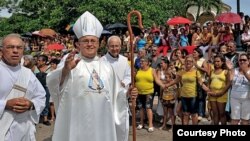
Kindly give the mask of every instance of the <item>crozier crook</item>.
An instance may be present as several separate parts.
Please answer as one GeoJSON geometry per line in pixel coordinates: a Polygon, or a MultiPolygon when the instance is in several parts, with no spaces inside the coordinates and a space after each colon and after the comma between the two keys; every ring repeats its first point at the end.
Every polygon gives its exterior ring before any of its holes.
{"type": "MultiPolygon", "coordinates": [[[[131,25],[131,15],[134,14],[138,17],[138,22],[140,29],[143,29],[142,23],[142,19],[141,14],[139,11],[134,10],[130,12],[127,16],[127,24],[130,36],[130,44],[131,66],[131,84],[133,88],[134,86],[134,82],[135,84],[134,79],[135,79],[134,76],[134,47],[133,43],[134,37],[131,25]]],[[[136,116],[135,116],[136,114],[135,109],[136,103],[136,99],[132,99],[132,121],[133,141],[136,141],[136,116]]]]}

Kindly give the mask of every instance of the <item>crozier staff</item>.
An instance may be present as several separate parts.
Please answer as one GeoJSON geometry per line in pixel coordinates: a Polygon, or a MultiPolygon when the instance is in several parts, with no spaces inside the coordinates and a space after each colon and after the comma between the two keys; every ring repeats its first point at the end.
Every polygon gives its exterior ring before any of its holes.
{"type": "Polygon", "coordinates": [[[121,84],[110,64],[106,61],[102,61],[97,55],[97,51],[99,47],[99,38],[103,29],[101,24],[98,19],[89,12],[86,12],[82,15],[81,15],[74,25],[73,29],[79,41],[76,44],[80,51],[76,60],[74,53],[69,54],[63,67],[48,74],[47,79],[48,86],[52,96],[54,95],[55,104],[57,104],[57,119],[55,123],[54,133],[52,140],[57,141],[63,140],[72,141],[83,140],[81,139],[92,141],[122,141],[126,138],[128,130],[126,126],[127,104],[127,92],[134,99],[137,95],[137,88],[129,89],[129,93],[121,84]],[[93,81],[93,73],[97,73],[98,77],[97,81],[93,81]],[[96,88],[91,86],[99,86],[97,90],[96,88]]]}

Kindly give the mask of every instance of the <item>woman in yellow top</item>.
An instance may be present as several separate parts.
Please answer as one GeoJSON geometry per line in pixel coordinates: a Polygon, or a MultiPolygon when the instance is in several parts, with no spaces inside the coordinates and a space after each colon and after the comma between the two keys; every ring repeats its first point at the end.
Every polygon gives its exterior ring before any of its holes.
{"type": "Polygon", "coordinates": [[[193,125],[197,125],[198,123],[198,108],[196,99],[197,95],[197,83],[199,83],[202,87],[204,90],[208,91],[208,88],[204,85],[202,81],[200,72],[195,69],[194,64],[194,60],[192,56],[193,55],[189,55],[185,58],[184,67],[185,65],[185,69],[181,71],[177,74],[176,79],[169,83],[164,86],[167,87],[171,86],[180,82],[182,83],[181,92],[181,98],[183,114],[183,124],[188,126],[190,114],[191,116],[193,125]]]}
{"type": "Polygon", "coordinates": [[[140,68],[137,72],[135,78],[135,85],[138,90],[139,95],[138,96],[137,101],[137,105],[140,110],[140,123],[137,128],[138,130],[143,128],[144,126],[144,110],[146,110],[149,124],[148,132],[152,132],[154,131],[153,122],[153,114],[152,110],[153,104],[152,100],[153,100],[152,96],[154,91],[154,85],[153,83],[155,79],[156,83],[162,87],[164,87],[164,85],[157,76],[157,75],[154,69],[150,67],[150,62],[148,58],[146,57],[144,57],[140,59],[140,68]]]}
{"type": "Polygon", "coordinates": [[[222,125],[225,125],[226,123],[226,115],[225,110],[227,99],[227,92],[231,84],[230,79],[230,74],[226,68],[226,60],[223,55],[216,55],[214,58],[214,69],[215,70],[211,71],[210,78],[210,85],[209,83],[210,91],[207,93],[209,97],[209,102],[210,102],[213,115],[212,117],[213,123],[214,125],[218,125],[220,121],[222,125]]]}

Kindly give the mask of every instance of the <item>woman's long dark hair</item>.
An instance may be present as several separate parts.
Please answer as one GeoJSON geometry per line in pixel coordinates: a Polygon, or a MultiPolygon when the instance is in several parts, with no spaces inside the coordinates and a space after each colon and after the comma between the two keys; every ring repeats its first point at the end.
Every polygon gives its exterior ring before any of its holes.
{"type": "Polygon", "coordinates": [[[216,54],[214,57],[214,61],[216,57],[217,58],[221,58],[220,59],[223,63],[221,67],[223,70],[227,69],[226,62],[226,57],[225,59],[224,55],[220,54],[216,54]]]}

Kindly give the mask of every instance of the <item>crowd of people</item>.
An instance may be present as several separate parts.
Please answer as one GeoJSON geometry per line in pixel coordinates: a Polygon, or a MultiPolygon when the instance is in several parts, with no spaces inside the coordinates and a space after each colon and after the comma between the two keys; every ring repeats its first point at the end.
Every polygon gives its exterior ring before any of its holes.
{"type": "Polygon", "coordinates": [[[6,121],[11,122],[2,133],[5,140],[17,139],[25,135],[25,139],[33,136],[35,129],[27,126],[37,124],[39,116],[42,123],[48,126],[55,121],[53,140],[77,140],[83,137],[87,140],[105,141],[128,140],[129,118],[129,102],[136,99],[136,108],[140,114],[140,119],[137,126],[138,131],[145,128],[150,132],[156,131],[153,123],[155,115],[160,116],[162,125],[159,130],[167,129],[167,123],[170,119],[171,127],[176,124],[178,118],[183,125],[188,125],[190,120],[193,125],[198,125],[199,121],[208,120],[214,125],[224,125],[228,124],[237,125],[250,125],[250,56],[249,52],[250,44],[250,19],[246,17],[240,25],[225,24],[214,21],[201,25],[197,23],[173,26],[158,26],[154,23],[151,28],[146,29],[133,39],[133,45],[137,54],[135,58],[130,57],[130,36],[127,31],[124,35],[101,36],[103,28],[99,21],[91,14],[86,11],[76,22],[73,28],[75,35],[47,35],[24,38],[16,34],[10,34],[3,38],[0,54],[0,64],[1,71],[0,76],[5,85],[0,85],[0,125],[2,126],[6,121]],[[55,43],[62,45],[65,49],[55,50],[50,50],[46,47],[55,43]],[[25,123],[26,128],[24,132],[16,119],[20,114],[20,120],[30,121],[25,123]],[[134,67],[135,88],[130,87],[131,79],[131,67],[134,67]],[[241,54],[237,52],[238,43],[235,41],[240,37],[243,50],[241,54]],[[158,104],[156,112],[153,111],[153,102],[156,94],[158,97],[158,104]],[[15,90],[15,85],[21,86],[16,89],[27,94],[20,94],[16,95],[8,92],[15,90]],[[29,77],[25,79],[26,75],[22,70],[28,71],[24,68],[30,69],[27,74],[29,77]],[[136,63],[131,66],[131,59],[136,63]],[[34,75],[30,76],[32,71],[34,75]]]}
{"type": "MultiPolygon", "coordinates": [[[[181,119],[181,123],[185,125],[189,124],[190,117],[193,125],[197,125],[201,120],[211,120],[211,124],[215,125],[238,124],[249,124],[250,113],[247,111],[250,107],[245,105],[249,105],[249,76],[248,72],[249,68],[249,47],[250,40],[249,19],[246,17],[245,23],[240,25],[238,29],[236,25],[215,22],[208,22],[202,26],[196,23],[191,25],[186,24],[182,27],[175,26],[173,29],[153,26],[134,40],[134,44],[138,53],[137,58],[135,58],[135,67],[137,71],[135,77],[139,95],[137,99],[138,103],[138,108],[143,111],[146,110],[149,122],[148,131],[152,131],[151,117],[152,103],[155,94],[158,94],[160,103],[164,109],[163,112],[158,112],[156,114],[163,116],[163,124],[160,129],[166,128],[166,122],[170,119],[172,125],[176,124],[176,117],[181,119]],[[237,40],[239,37],[243,50],[241,54],[237,52],[238,45],[237,40]],[[242,78],[239,84],[238,78],[242,78]],[[162,82],[156,82],[158,78],[162,82]],[[161,83],[167,83],[163,87],[161,83]],[[147,96],[142,99],[141,96],[147,96]],[[143,75],[140,74],[143,70],[143,75]],[[144,85],[141,86],[142,81],[144,85]],[[144,43],[143,47],[140,46],[144,43]]],[[[141,119],[137,129],[142,129],[144,126],[144,112],[140,114],[141,119]]]]}

